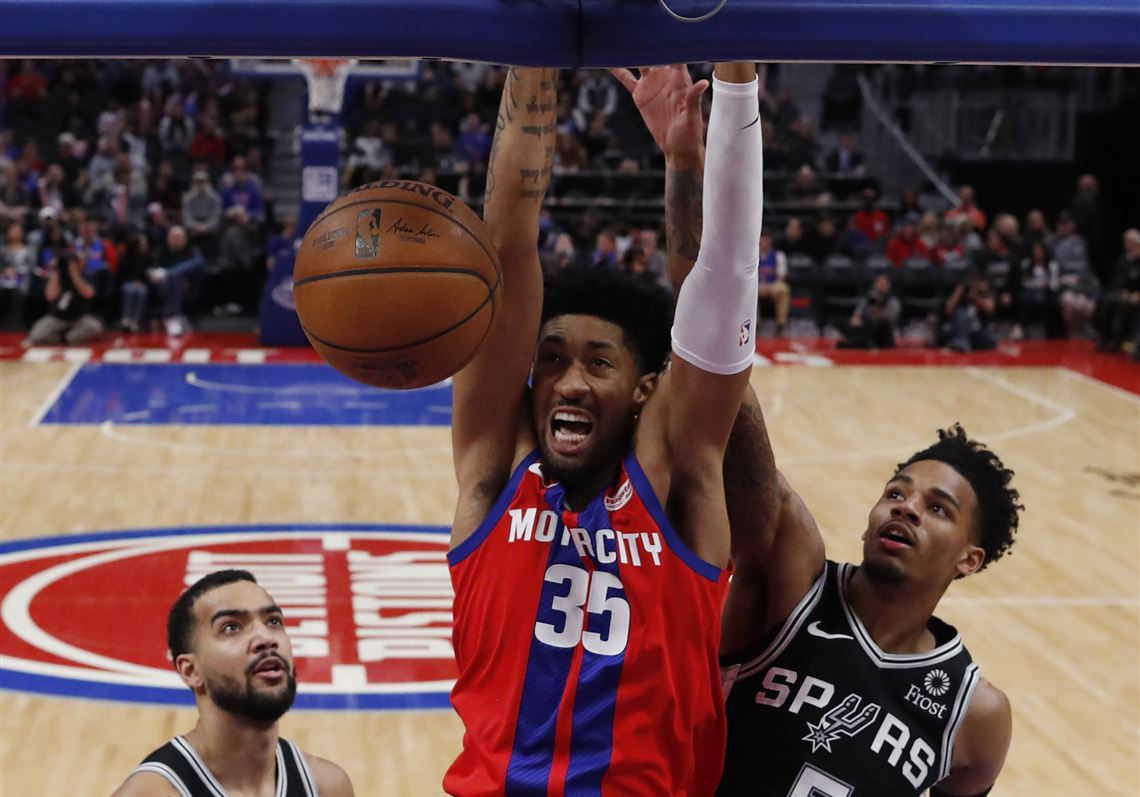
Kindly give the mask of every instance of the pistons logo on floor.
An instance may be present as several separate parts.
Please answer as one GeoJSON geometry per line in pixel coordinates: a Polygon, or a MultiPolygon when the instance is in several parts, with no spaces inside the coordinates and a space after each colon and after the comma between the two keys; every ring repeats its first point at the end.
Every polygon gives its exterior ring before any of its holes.
{"type": "Polygon", "coordinates": [[[228,568],[248,569],[283,609],[294,651],[299,687],[296,707],[314,709],[405,709],[446,707],[456,673],[451,638],[453,596],[446,559],[449,539],[446,528],[417,526],[292,526],[211,527],[111,532],[8,542],[0,546],[0,688],[65,696],[192,706],[192,693],[179,680],[166,653],[165,630],[167,611],[183,589],[207,573],[228,568]]]}

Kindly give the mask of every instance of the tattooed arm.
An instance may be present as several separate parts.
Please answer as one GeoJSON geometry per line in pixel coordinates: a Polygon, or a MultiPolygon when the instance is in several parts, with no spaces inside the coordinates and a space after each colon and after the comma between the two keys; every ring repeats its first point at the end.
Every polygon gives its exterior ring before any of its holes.
{"type": "MultiPolygon", "coordinates": [[[[811,514],[777,468],[761,405],[754,390],[748,387],[736,417],[724,457],[723,474],[734,564],[737,569],[724,614],[722,653],[752,648],[774,623],[781,621],[818,576],[825,559],[823,541],[811,514]]],[[[702,231],[703,173],[702,119],[695,107],[689,105],[689,114],[678,114],[665,102],[670,93],[689,89],[699,96],[707,85],[704,81],[693,84],[685,66],[643,70],[640,80],[627,70],[613,70],[614,75],[629,89],[647,125],[666,158],[666,227],[669,274],[675,296],[697,260],[702,231]]]]}
{"type": "Polygon", "coordinates": [[[534,444],[526,393],[526,380],[531,367],[541,316],[542,282],[537,241],[540,211],[550,177],[554,146],[556,73],[552,70],[511,69],[504,85],[488,170],[483,218],[497,249],[502,271],[502,290],[498,298],[495,319],[475,358],[454,379],[452,450],[460,494],[452,538],[453,546],[467,537],[484,518],[513,469],[534,444]]]}

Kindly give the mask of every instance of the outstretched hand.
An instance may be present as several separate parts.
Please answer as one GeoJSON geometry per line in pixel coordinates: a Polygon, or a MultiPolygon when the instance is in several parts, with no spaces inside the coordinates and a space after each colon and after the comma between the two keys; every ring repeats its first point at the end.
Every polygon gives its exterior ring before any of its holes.
{"type": "Polygon", "coordinates": [[[616,68],[609,70],[630,93],[656,143],[666,157],[699,156],[703,148],[704,127],[701,106],[701,97],[709,87],[709,81],[703,80],[693,83],[686,65],[640,68],[640,79],[630,69],[616,68]]]}

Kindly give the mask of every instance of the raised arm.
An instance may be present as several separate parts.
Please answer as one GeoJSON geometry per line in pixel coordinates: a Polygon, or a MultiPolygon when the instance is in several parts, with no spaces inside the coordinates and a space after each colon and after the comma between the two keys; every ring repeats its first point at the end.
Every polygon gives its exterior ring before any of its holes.
{"type": "MultiPolygon", "coordinates": [[[[824,561],[824,548],[817,526],[803,503],[777,469],[760,402],[749,385],[736,415],[723,461],[723,477],[736,573],[725,619],[725,651],[751,645],[758,632],[756,617],[782,618],[819,573],[824,561]]],[[[666,223],[669,272],[675,296],[695,264],[702,234],[703,167],[702,122],[699,104],[687,105],[685,114],[676,113],[677,101],[669,102],[669,95],[704,91],[703,81],[694,86],[684,65],[644,70],[639,80],[627,70],[613,70],[616,77],[630,90],[643,118],[666,159],[666,223]]]]}
{"type": "Polygon", "coordinates": [[[541,314],[542,282],[538,248],[539,215],[550,177],[554,146],[555,114],[555,71],[517,68],[510,71],[504,85],[488,169],[483,219],[497,248],[502,270],[502,287],[494,323],[475,358],[454,379],[453,424],[452,438],[460,498],[452,541],[456,544],[477,526],[508,479],[513,465],[525,454],[531,438],[526,401],[526,381],[532,362],[541,314]]]}

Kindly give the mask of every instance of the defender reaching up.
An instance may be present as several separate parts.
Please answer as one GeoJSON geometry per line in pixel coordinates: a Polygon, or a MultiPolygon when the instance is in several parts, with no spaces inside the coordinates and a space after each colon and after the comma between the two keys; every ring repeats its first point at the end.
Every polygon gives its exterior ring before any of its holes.
{"type": "MultiPolygon", "coordinates": [[[[759,402],[751,388],[747,389],[723,463],[735,572],[725,611],[722,648],[729,729],[724,778],[717,793],[752,797],[902,795],[978,795],[988,792],[1003,765],[1012,730],[1006,695],[982,678],[956,630],[932,615],[951,582],[979,571],[1007,551],[1018,525],[1019,494],[1008,485],[1013,473],[991,452],[957,426],[939,432],[939,441],[898,466],[872,508],[863,537],[862,565],[827,562],[820,532],[806,506],[777,469],[759,402]]],[[[688,73],[658,73],[639,83],[617,69],[667,159],[667,195],[692,198],[701,181],[699,115],[691,108],[688,125],[658,99],[668,91],[684,91],[688,73]]],[[[692,201],[666,201],[670,240],[689,244],[669,247],[671,280],[680,287],[693,267],[692,242],[701,241],[701,219],[692,201]]],[[[714,233],[705,217],[705,240],[714,233]]]]}
{"type": "MultiPolygon", "coordinates": [[[[537,245],[539,210],[548,182],[554,143],[555,75],[544,70],[512,70],[504,88],[488,175],[485,220],[502,260],[504,296],[496,321],[476,359],[455,378],[453,440],[459,495],[449,559],[456,596],[454,641],[459,673],[452,700],[466,728],[462,752],[445,777],[444,788],[454,795],[634,794],[711,795],[719,778],[724,746],[724,711],[716,656],[720,611],[728,580],[729,534],[720,464],[752,362],[761,208],[761,143],[755,70],[749,63],[717,66],[708,147],[708,189],[705,193],[706,241],[677,304],[668,371],[670,296],[604,269],[560,271],[543,291],[537,245]]],[[[707,82],[662,97],[679,119],[689,119],[707,82]]]]}

